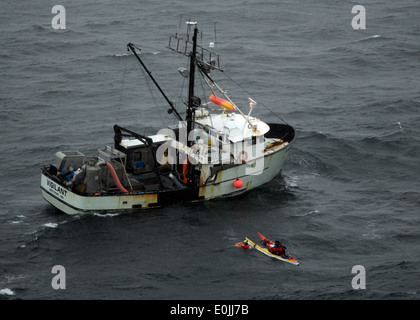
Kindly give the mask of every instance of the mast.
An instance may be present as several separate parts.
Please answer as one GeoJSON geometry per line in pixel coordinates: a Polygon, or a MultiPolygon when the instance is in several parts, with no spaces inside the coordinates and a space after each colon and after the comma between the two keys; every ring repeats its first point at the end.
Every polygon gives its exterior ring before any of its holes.
{"type": "MultiPolygon", "coordinates": [[[[189,82],[189,90],[188,103],[186,119],[187,123],[187,136],[193,128],[193,123],[195,111],[194,108],[194,97],[195,75],[196,54],[197,42],[197,36],[198,30],[196,22],[189,22],[190,25],[194,24],[194,32],[192,40],[193,44],[192,52],[190,54],[190,59],[189,82]]],[[[188,141],[188,146],[191,146],[192,141],[188,141]]]]}
{"type": "Polygon", "coordinates": [[[170,106],[172,108],[167,112],[170,113],[174,112],[178,120],[181,121],[183,120],[175,108],[174,104],[168,98],[150,72],[138,55],[135,50],[135,46],[131,43],[130,42],[127,46],[133,53],[141,65],[152,80],[162,95],[170,106]]]}
{"type": "Polygon", "coordinates": [[[219,58],[218,54],[198,44],[197,43],[198,26],[197,22],[187,21],[187,31],[185,36],[181,36],[178,32],[174,35],[170,35],[167,48],[190,58],[189,83],[189,88],[188,101],[186,113],[187,131],[190,132],[194,126],[194,119],[195,107],[200,106],[201,102],[198,97],[194,96],[195,74],[195,69],[197,65],[202,70],[206,69],[206,72],[210,72],[210,70],[215,70],[223,71],[220,67],[219,58]],[[190,32],[191,26],[194,26],[194,32],[191,40],[190,32]],[[192,44],[192,52],[190,50],[192,44]],[[199,52],[197,57],[197,51],[199,52]]]}
{"type": "MultiPolygon", "coordinates": [[[[219,56],[214,52],[202,46],[197,44],[198,27],[197,22],[187,21],[187,31],[185,36],[181,36],[180,34],[170,35],[167,48],[185,56],[189,57],[190,61],[189,66],[189,88],[186,112],[187,132],[187,136],[194,128],[195,108],[200,106],[201,102],[200,98],[194,95],[195,75],[196,67],[205,69],[208,71],[216,69],[221,71],[219,63],[219,56]],[[194,26],[194,30],[192,38],[190,33],[192,25],[194,26]]],[[[186,173],[187,185],[196,188],[198,185],[198,180],[194,172],[194,165],[188,161],[185,169],[186,173]]],[[[187,146],[190,147],[193,145],[194,141],[187,141],[187,146]]]]}

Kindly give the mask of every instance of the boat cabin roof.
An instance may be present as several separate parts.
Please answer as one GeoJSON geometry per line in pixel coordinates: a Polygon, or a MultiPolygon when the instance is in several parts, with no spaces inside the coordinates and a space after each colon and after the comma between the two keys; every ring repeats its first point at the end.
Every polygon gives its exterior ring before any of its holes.
{"type": "Polygon", "coordinates": [[[214,115],[197,119],[196,118],[196,122],[202,125],[210,128],[214,128],[220,134],[224,133],[228,133],[230,135],[228,137],[231,142],[237,142],[254,136],[258,136],[263,135],[269,131],[270,127],[264,122],[254,117],[250,117],[248,118],[236,113],[221,113],[223,114],[214,115]]]}
{"type": "MultiPolygon", "coordinates": [[[[144,146],[144,143],[137,139],[122,139],[119,145],[127,149],[128,149],[136,147],[144,146]]],[[[163,143],[166,141],[171,140],[171,138],[167,135],[157,134],[159,135],[155,135],[147,136],[153,140],[153,143],[157,143],[158,144],[163,143]]]]}

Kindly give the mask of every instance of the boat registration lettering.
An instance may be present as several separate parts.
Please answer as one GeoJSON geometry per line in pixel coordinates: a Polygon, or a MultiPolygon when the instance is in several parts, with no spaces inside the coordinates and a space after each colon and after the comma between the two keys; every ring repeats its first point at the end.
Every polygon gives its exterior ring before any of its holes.
{"type": "Polygon", "coordinates": [[[47,190],[56,196],[61,197],[59,198],[64,199],[65,196],[66,198],[67,191],[65,188],[60,186],[56,183],[49,179],[47,179],[47,185],[49,188],[49,190],[47,190]]]}

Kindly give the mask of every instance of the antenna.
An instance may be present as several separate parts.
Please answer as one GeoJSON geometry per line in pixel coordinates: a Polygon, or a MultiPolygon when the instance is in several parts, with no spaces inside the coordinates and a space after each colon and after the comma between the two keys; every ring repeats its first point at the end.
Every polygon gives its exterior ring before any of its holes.
{"type": "MultiPolygon", "coordinates": [[[[188,56],[190,55],[191,48],[193,44],[191,37],[191,26],[196,26],[198,22],[194,21],[187,21],[187,31],[185,36],[181,36],[178,32],[174,35],[170,35],[169,40],[167,47],[169,49],[183,55],[188,56]]],[[[214,47],[206,48],[201,45],[196,44],[197,52],[196,62],[209,72],[215,69],[220,71],[224,71],[220,68],[219,55],[215,52],[211,50],[214,47]]]]}
{"type": "Polygon", "coordinates": [[[216,47],[217,50],[217,45],[216,30],[216,22],[214,22],[214,44],[216,47]]]}

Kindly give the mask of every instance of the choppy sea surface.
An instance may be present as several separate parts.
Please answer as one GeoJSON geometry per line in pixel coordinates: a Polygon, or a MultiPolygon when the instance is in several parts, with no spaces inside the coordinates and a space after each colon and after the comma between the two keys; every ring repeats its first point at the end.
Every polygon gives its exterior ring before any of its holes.
{"type": "Polygon", "coordinates": [[[177,0],[167,1],[37,1],[27,2],[2,0],[0,8],[0,299],[291,299],[420,299],[420,3],[416,0],[388,1],[252,1],[238,0],[202,2],[177,0]],[[96,156],[96,150],[113,143],[113,124],[117,123],[146,134],[154,134],[163,126],[174,124],[176,119],[166,113],[167,106],[145,76],[132,54],[127,53],[126,44],[132,42],[142,48],[142,56],[167,94],[176,101],[180,111],[187,89],[176,69],[186,66],[187,60],[165,48],[170,34],[184,29],[184,20],[198,20],[203,42],[213,41],[216,22],[216,45],[226,76],[221,75],[221,85],[237,99],[245,101],[251,95],[258,103],[253,114],[268,122],[277,120],[272,111],[297,129],[297,138],[286,160],[281,175],[266,185],[243,196],[199,204],[177,205],[128,215],[120,214],[69,216],[58,211],[42,199],[40,187],[40,167],[55,162],[54,153],[60,150],[77,150],[96,156]],[[258,232],[281,241],[301,263],[298,267],[271,259],[257,252],[239,249],[233,245],[246,236],[258,241],[258,232]],[[51,9],[58,3],[66,8],[66,30],[53,30],[51,9]],[[366,8],[366,29],[352,29],[352,7],[361,4],[366,8]],[[56,290],[51,285],[54,265],[62,265],[66,271],[66,289],[56,290]],[[357,265],[365,267],[366,289],[352,288],[352,268],[357,265]]]}

